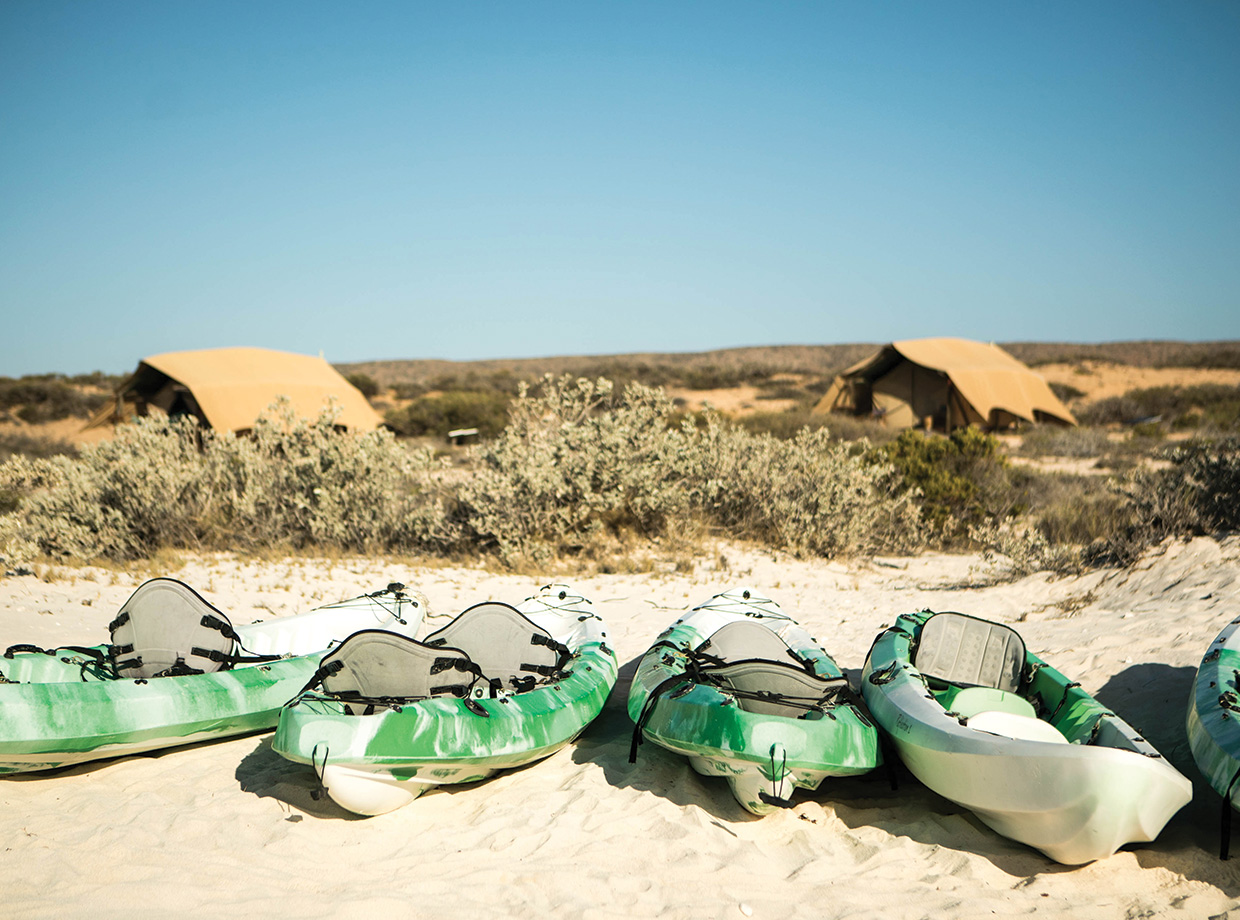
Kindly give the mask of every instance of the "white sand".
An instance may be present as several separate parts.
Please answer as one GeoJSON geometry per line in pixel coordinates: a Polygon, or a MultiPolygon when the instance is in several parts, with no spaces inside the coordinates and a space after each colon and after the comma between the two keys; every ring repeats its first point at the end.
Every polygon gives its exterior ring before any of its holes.
{"type": "MultiPolygon", "coordinates": [[[[432,793],[389,815],[362,820],[315,796],[317,782],[311,770],[283,762],[261,735],[0,781],[0,887],[3,917],[161,917],[173,914],[345,918],[425,917],[915,918],[1037,914],[1088,918],[1240,916],[1240,860],[1217,860],[1219,799],[1196,774],[1184,734],[1184,711],[1193,671],[1212,637],[1240,611],[1240,538],[1175,545],[1130,570],[1063,579],[1041,576],[986,587],[978,558],[941,555],[853,564],[805,562],[725,545],[693,574],[619,575],[574,579],[604,617],[624,668],[603,714],[575,744],[541,763],[473,785],[432,793]],[[757,819],[738,808],[724,783],[698,777],[682,759],[646,744],[635,767],[627,763],[631,725],[623,708],[635,663],[655,635],[689,606],[741,582],[765,591],[810,629],[855,679],[873,637],[898,614],[920,608],[953,609],[1015,624],[1031,647],[1140,729],[1195,785],[1195,801],[1172,820],[1158,840],[1085,867],[1067,868],[1000,836],[907,776],[893,793],[882,770],[868,777],[829,781],[815,794],[798,793],[794,809],[757,819]]],[[[400,581],[425,591],[436,614],[447,615],[488,597],[516,602],[533,591],[535,579],[468,569],[358,561],[253,563],[206,556],[164,573],[186,580],[238,621],[281,615],[400,581]]],[[[0,644],[104,641],[107,623],[142,577],[89,569],[60,571],[51,582],[30,576],[0,578],[0,644]]]]}

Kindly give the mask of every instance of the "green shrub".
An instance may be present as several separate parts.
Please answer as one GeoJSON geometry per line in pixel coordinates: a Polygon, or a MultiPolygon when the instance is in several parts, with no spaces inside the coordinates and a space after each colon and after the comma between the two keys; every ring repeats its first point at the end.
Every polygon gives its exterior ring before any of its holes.
{"type": "Polygon", "coordinates": [[[86,393],[59,375],[32,375],[18,379],[0,378],[0,410],[14,410],[17,417],[31,425],[70,418],[86,418],[106,401],[107,396],[101,393],[86,393]]]}
{"type": "Polygon", "coordinates": [[[1136,422],[1157,417],[1177,429],[1196,427],[1198,423],[1222,431],[1233,431],[1240,427],[1240,386],[1216,384],[1201,384],[1187,387],[1164,386],[1132,390],[1120,397],[1110,397],[1085,407],[1077,414],[1082,422],[1095,425],[1136,422]]]}
{"type": "Polygon", "coordinates": [[[1212,531],[1240,531],[1240,439],[1235,437],[1216,442],[1190,442],[1174,449],[1170,456],[1172,468],[1164,474],[1167,486],[1183,495],[1188,505],[1197,512],[1201,526],[1212,531]]]}
{"type": "Polygon", "coordinates": [[[456,540],[447,516],[448,499],[439,490],[430,451],[409,451],[384,430],[351,436],[334,430],[335,412],[326,412],[315,421],[297,420],[285,402],[258,422],[248,438],[199,429],[191,419],[146,419],[118,427],[115,438],[82,448],[78,458],[63,456],[41,459],[17,456],[0,466],[0,491],[19,496],[15,507],[0,519],[11,537],[56,558],[124,560],[149,556],[161,548],[251,549],[275,546],[329,546],[348,551],[437,548],[456,540]]]}
{"type": "Polygon", "coordinates": [[[364,373],[353,373],[346,376],[347,381],[362,393],[368,400],[378,396],[380,389],[379,384],[370,376],[364,373]]]}
{"type": "Polygon", "coordinates": [[[75,454],[77,450],[76,446],[70,442],[53,438],[29,435],[19,431],[0,433],[0,463],[17,454],[33,457],[47,457],[65,454],[75,454]]]}
{"type": "Polygon", "coordinates": [[[1051,382],[1049,386],[1052,392],[1057,398],[1066,403],[1084,397],[1085,392],[1069,384],[1057,382],[1051,382]]]}
{"type": "Polygon", "coordinates": [[[798,553],[826,555],[915,545],[920,536],[912,495],[888,498],[896,483],[892,466],[859,457],[846,446],[831,442],[825,431],[804,432],[789,442],[752,434],[709,413],[703,427],[690,420],[669,429],[675,408],[663,393],[634,383],[618,396],[609,381],[546,377],[536,396],[524,390],[512,406],[509,425],[496,440],[476,449],[478,471],[458,492],[463,525],[480,544],[493,547],[505,560],[544,559],[557,554],[577,552],[599,538],[628,529],[649,536],[680,533],[700,523],[736,538],[761,540],[798,553]]]}
{"type": "Polygon", "coordinates": [[[422,383],[407,381],[402,381],[393,385],[394,394],[398,399],[405,400],[410,400],[419,398],[429,392],[430,388],[422,383]]]}
{"type": "Polygon", "coordinates": [[[1131,434],[1131,438],[1140,440],[1153,441],[1163,440],[1167,435],[1159,422],[1150,420],[1137,423],[1132,427],[1131,434]]]}
{"type": "Polygon", "coordinates": [[[834,427],[834,419],[822,414],[814,415],[806,406],[782,412],[756,412],[738,419],[737,423],[751,434],[758,435],[767,434],[782,440],[790,440],[806,428],[813,430],[834,427]]]}
{"type": "Polygon", "coordinates": [[[1131,423],[1149,415],[1144,406],[1128,395],[1105,398],[1084,406],[1075,413],[1078,420],[1082,425],[1099,426],[1111,424],[1131,423]]]}
{"type": "Polygon", "coordinates": [[[1047,456],[1080,458],[1104,456],[1111,448],[1111,443],[1106,431],[1097,428],[1048,425],[1038,425],[1027,430],[1022,437],[1019,453],[1026,456],[1047,456]]]}
{"type": "Polygon", "coordinates": [[[880,451],[902,476],[905,488],[920,491],[922,516],[934,531],[949,542],[967,535],[969,526],[1001,520],[1022,512],[1027,505],[1026,489],[1021,489],[1023,473],[1013,471],[996,438],[971,427],[956,429],[949,437],[926,435],[915,429],[905,430],[893,441],[881,446],[880,451]]]}
{"type": "Polygon", "coordinates": [[[1172,449],[1166,454],[1171,464],[1167,469],[1135,468],[1115,487],[1130,511],[1126,525],[1090,549],[1089,561],[1096,564],[1130,564],[1148,548],[1167,538],[1217,532],[1235,532],[1240,530],[1240,437],[1217,441],[1194,441],[1172,449]]]}
{"type": "Polygon", "coordinates": [[[449,431],[461,428],[478,428],[480,438],[492,438],[499,434],[506,424],[510,398],[505,393],[489,391],[451,391],[440,394],[420,397],[407,406],[389,411],[384,420],[401,435],[444,437],[449,431]]]}

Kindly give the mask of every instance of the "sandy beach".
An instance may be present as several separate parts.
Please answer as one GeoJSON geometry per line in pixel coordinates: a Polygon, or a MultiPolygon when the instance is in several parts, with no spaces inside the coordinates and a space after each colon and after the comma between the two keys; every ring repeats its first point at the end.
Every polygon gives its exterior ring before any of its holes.
{"type": "MultiPolygon", "coordinates": [[[[1004,583],[980,557],[938,554],[848,563],[798,560],[751,548],[720,544],[690,573],[599,575],[569,579],[603,615],[623,669],[603,714],[576,743],[543,762],[475,784],[432,793],[389,815],[359,819],[319,796],[313,771],[282,761],[263,734],[0,780],[0,883],[7,917],[143,917],[229,913],[306,918],[398,917],[939,918],[1033,915],[1091,918],[1240,916],[1240,860],[1217,859],[1220,799],[1197,774],[1184,735],[1184,710],[1194,670],[1212,637],[1240,611],[1240,537],[1169,544],[1131,568],[1060,579],[1042,574],[1004,583]],[[957,610],[1014,625],[1030,647],[1142,731],[1194,784],[1194,801],[1173,818],[1157,841],[1072,869],[993,833],[974,817],[919,785],[905,770],[894,792],[885,773],[825,782],[815,794],[797,793],[794,808],[758,819],[740,809],[723,783],[697,776],[683,760],[648,744],[631,766],[625,699],[636,662],[655,635],[687,609],[719,591],[742,583],[762,589],[815,634],[855,680],[873,638],[900,613],[918,609],[957,610]]],[[[156,572],[189,582],[238,623],[289,614],[401,581],[426,593],[433,616],[424,633],[477,600],[518,601],[534,591],[539,579],[472,568],[361,559],[244,561],[225,556],[187,556],[156,572]]],[[[104,642],[111,617],[145,575],[75,567],[0,579],[0,645],[104,642]]]]}

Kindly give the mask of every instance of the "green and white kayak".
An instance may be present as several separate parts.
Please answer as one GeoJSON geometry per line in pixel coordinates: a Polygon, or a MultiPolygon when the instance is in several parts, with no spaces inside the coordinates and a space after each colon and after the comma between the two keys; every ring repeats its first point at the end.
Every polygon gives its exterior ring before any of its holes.
{"type": "Polygon", "coordinates": [[[686,614],[660,635],[640,661],[628,696],[628,712],[635,725],[631,762],[643,738],[687,758],[692,768],[702,775],[726,778],[739,805],[759,816],[788,805],[794,788],[817,789],[826,777],[862,774],[881,762],[876,729],[855,704],[856,698],[840,668],[809,634],[771,600],[748,588],[740,587],[715,596],[686,614]]]}
{"type": "Polygon", "coordinates": [[[1213,789],[1223,797],[1222,845],[1220,855],[1226,859],[1230,846],[1231,809],[1240,807],[1240,618],[1226,625],[1210,645],[1197,670],[1187,708],[1186,729],[1191,751],[1198,768],[1213,789]]]}
{"type": "Polygon", "coordinates": [[[0,660],[0,774],[41,770],[269,729],[275,725],[281,708],[313,674],[328,646],[365,627],[415,632],[423,616],[423,605],[395,589],[332,604],[298,615],[233,627],[225,616],[187,586],[170,579],[154,579],[141,585],[114,620],[112,644],[39,650],[29,646],[12,646],[0,660]],[[168,635],[168,625],[189,625],[181,640],[168,635]],[[209,629],[200,623],[209,618],[216,624],[209,629]]]}
{"type": "Polygon", "coordinates": [[[1127,843],[1152,841],[1171,817],[1191,799],[1191,784],[1130,726],[1058,671],[1028,651],[1019,635],[1009,627],[957,613],[924,611],[901,617],[876,639],[863,671],[862,692],[871,712],[913,774],[931,790],[973,811],[985,824],[1004,836],[1032,846],[1060,863],[1075,865],[1105,858],[1127,843]]]}
{"type": "Polygon", "coordinates": [[[614,652],[607,645],[603,623],[588,600],[563,585],[549,585],[515,607],[494,602],[475,605],[421,642],[363,631],[326,656],[311,686],[282,711],[272,748],[293,763],[312,765],[329,796],[344,809],[363,815],[382,814],[401,807],[434,786],[471,782],[548,757],[574,740],[599,713],[618,675],[614,652]]]}

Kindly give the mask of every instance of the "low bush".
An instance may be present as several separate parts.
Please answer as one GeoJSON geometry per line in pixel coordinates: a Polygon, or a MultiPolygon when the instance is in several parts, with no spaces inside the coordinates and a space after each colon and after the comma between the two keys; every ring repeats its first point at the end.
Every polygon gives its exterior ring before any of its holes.
{"type": "Polygon", "coordinates": [[[664,393],[634,384],[618,395],[610,382],[546,378],[534,394],[523,388],[512,406],[510,422],[493,441],[471,448],[472,472],[446,478],[428,450],[410,451],[388,431],[353,436],[335,431],[331,412],[312,422],[295,419],[287,405],[258,423],[245,439],[201,430],[190,420],[145,420],[118,428],[115,439],[84,448],[79,457],[15,458],[0,466],[0,492],[15,496],[0,519],[7,554],[22,546],[56,558],[125,560],[150,555],[162,548],[333,547],[348,551],[492,552],[513,565],[584,552],[604,541],[685,536],[707,529],[736,538],[760,540],[796,553],[820,555],[913,548],[921,539],[915,492],[901,489],[892,464],[830,439],[826,431],[804,431],[788,441],[750,433],[714,415],[680,420],[664,393]]]}
{"type": "Polygon", "coordinates": [[[1220,384],[1201,384],[1187,387],[1164,386],[1132,390],[1122,396],[1104,399],[1084,407],[1078,415],[1081,422],[1092,425],[1115,424],[1132,424],[1157,417],[1174,429],[1181,430],[1201,426],[1224,432],[1240,429],[1240,387],[1220,384]]]}
{"type": "Polygon", "coordinates": [[[758,435],[767,434],[782,440],[790,440],[806,428],[813,430],[824,428],[835,429],[834,419],[822,414],[814,415],[807,406],[781,412],[757,412],[744,416],[737,420],[738,424],[751,434],[758,435]]]}
{"type": "Polygon", "coordinates": [[[458,492],[462,522],[477,540],[510,561],[576,553],[604,535],[629,529],[651,537],[704,525],[735,538],[761,540],[797,553],[829,556],[844,553],[912,546],[921,538],[913,495],[890,498],[897,478],[891,464],[869,460],[830,440],[825,431],[804,431],[789,441],[751,433],[710,413],[701,427],[690,420],[669,428],[675,410],[663,392],[633,383],[618,395],[609,381],[546,377],[535,396],[524,390],[512,406],[509,425],[496,440],[477,449],[478,470],[458,492]]]}
{"type": "Polygon", "coordinates": [[[939,538],[949,544],[967,537],[970,527],[1000,521],[1022,512],[1028,505],[1028,474],[1011,467],[996,438],[971,427],[956,429],[947,437],[927,435],[916,429],[905,430],[896,439],[880,447],[881,453],[901,475],[904,488],[919,491],[922,517],[939,538]]]}
{"type": "Polygon", "coordinates": [[[37,424],[71,418],[88,418],[107,398],[106,394],[84,392],[81,388],[60,375],[24,376],[18,379],[0,378],[0,411],[12,411],[17,418],[29,424],[37,424]]]}
{"type": "Polygon", "coordinates": [[[384,419],[397,433],[407,436],[425,436],[444,437],[449,431],[462,428],[477,428],[481,438],[490,438],[499,434],[506,424],[510,397],[503,393],[492,391],[451,391],[436,395],[428,395],[417,398],[410,405],[388,411],[384,419]]]}
{"type": "Polygon", "coordinates": [[[1058,382],[1051,382],[1049,385],[1052,392],[1057,398],[1066,403],[1086,396],[1085,392],[1069,384],[1058,382]]]}
{"type": "Polygon", "coordinates": [[[326,412],[316,421],[297,420],[286,403],[256,424],[249,438],[199,429],[191,419],[145,419],[118,428],[114,439],[82,448],[79,457],[30,458],[17,456],[0,466],[0,490],[18,498],[0,520],[10,537],[55,558],[126,560],[149,556],[161,548],[253,549],[263,547],[333,546],[350,552],[435,547],[453,540],[444,500],[431,473],[438,467],[428,451],[409,451],[384,430],[350,436],[334,430],[335,412],[326,412]]]}
{"type": "Polygon", "coordinates": [[[1114,424],[1130,424],[1150,415],[1143,405],[1129,395],[1104,398],[1084,406],[1075,413],[1078,420],[1082,425],[1095,426],[1114,424]]]}
{"type": "Polygon", "coordinates": [[[1051,425],[1040,425],[1029,429],[1024,433],[1018,451],[1021,455],[1038,457],[1047,456],[1076,458],[1101,457],[1111,449],[1111,443],[1106,431],[1089,427],[1070,427],[1051,425]]]}
{"type": "Polygon", "coordinates": [[[369,400],[379,395],[380,389],[379,384],[370,376],[364,373],[353,373],[346,376],[346,380],[357,389],[369,400]]]}
{"type": "Polygon", "coordinates": [[[1128,512],[1127,522],[1107,538],[1096,542],[1089,550],[1088,561],[1098,564],[1130,564],[1151,546],[1169,537],[1240,531],[1240,438],[1233,437],[1216,441],[1195,440],[1171,449],[1165,454],[1171,465],[1166,469],[1135,468],[1115,487],[1128,512]]]}
{"type": "Polygon", "coordinates": [[[58,439],[10,431],[0,433],[0,463],[18,454],[30,457],[45,457],[76,454],[77,448],[70,442],[58,439]]]}

